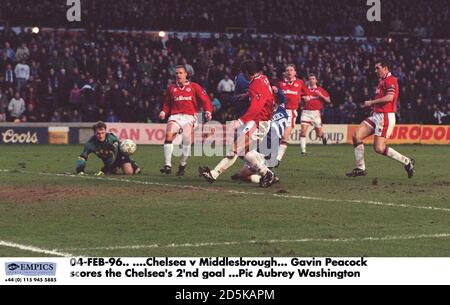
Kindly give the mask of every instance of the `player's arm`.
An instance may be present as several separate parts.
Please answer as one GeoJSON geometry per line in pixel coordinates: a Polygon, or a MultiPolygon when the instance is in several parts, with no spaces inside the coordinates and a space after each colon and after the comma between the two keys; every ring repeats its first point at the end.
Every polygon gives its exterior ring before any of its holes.
{"type": "Polygon", "coordinates": [[[272,89],[274,93],[275,97],[276,100],[279,105],[286,105],[287,101],[286,97],[283,90],[282,89],[275,86],[272,86],[272,89]]]}
{"type": "Polygon", "coordinates": [[[84,174],[85,168],[88,158],[89,154],[92,152],[91,145],[88,143],[87,142],[84,146],[83,152],[81,153],[76,162],[76,173],[81,175],[84,174]]]}
{"type": "Polygon", "coordinates": [[[305,101],[307,101],[311,100],[311,97],[313,94],[306,85],[302,82],[303,85],[302,86],[300,93],[301,98],[305,101]]]}
{"type": "Polygon", "coordinates": [[[170,88],[168,88],[165,93],[163,99],[163,105],[162,110],[159,115],[159,117],[162,121],[163,120],[167,117],[170,112],[172,99],[171,96],[170,92],[170,88]]]}
{"type": "Polygon", "coordinates": [[[212,104],[210,99],[206,91],[200,85],[196,85],[194,86],[195,90],[195,93],[197,97],[201,102],[201,104],[202,108],[205,113],[206,118],[208,121],[211,120],[212,116],[212,104]]]}
{"type": "Polygon", "coordinates": [[[397,84],[393,81],[387,80],[386,82],[387,90],[387,94],[384,96],[380,98],[373,100],[365,101],[364,103],[364,107],[370,107],[377,104],[392,102],[394,100],[396,89],[397,91],[397,84]]]}
{"type": "Polygon", "coordinates": [[[258,94],[256,90],[251,86],[250,86],[248,91],[249,95],[250,105],[247,111],[239,120],[241,124],[244,124],[254,119],[257,115],[257,114],[261,112],[264,106],[264,102],[260,100],[262,98],[261,94],[258,94]]]}
{"type": "Polygon", "coordinates": [[[324,90],[318,90],[318,94],[319,98],[323,100],[326,103],[331,104],[331,99],[328,93],[324,90]]]}

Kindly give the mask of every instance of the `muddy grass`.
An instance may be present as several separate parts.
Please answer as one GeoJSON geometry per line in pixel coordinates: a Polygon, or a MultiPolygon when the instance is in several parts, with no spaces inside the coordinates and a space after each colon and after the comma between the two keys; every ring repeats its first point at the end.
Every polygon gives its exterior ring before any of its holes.
{"type": "Polygon", "coordinates": [[[36,203],[44,201],[57,201],[63,199],[73,199],[91,196],[98,196],[99,194],[98,189],[94,188],[59,187],[43,185],[44,186],[33,186],[19,187],[4,185],[0,185],[0,202],[32,203],[36,203]]]}
{"type": "MultiPolygon", "coordinates": [[[[40,185],[21,187],[10,185],[0,184],[0,203],[29,203],[52,202],[56,202],[65,200],[82,199],[88,198],[92,199],[106,196],[116,198],[123,198],[127,196],[138,196],[154,198],[156,196],[168,196],[186,191],[182,189],[170,188],[163,188],[148,186],[134,186],[126,187],[120,186],[116,187],[112,186],[108,186],[103,188],[100,186],[78,187],[72,187],[49,185],[40,185]]],[[[191,191],[198,192],[197,190],[193,190],[191,191]]]]}

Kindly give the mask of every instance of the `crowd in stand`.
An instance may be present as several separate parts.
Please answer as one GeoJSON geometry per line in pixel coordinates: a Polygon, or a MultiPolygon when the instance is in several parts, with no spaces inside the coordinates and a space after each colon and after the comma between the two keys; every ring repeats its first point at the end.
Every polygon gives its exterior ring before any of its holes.
{"type": "Polygon", "coordinates": [[[450,73],[448,69],[450,49],[449,42],[433,40],[428,42],[413,38],[407,39],[380,40],[330,39],[308,40],[300,36],[288,38],[276,35],[265,38],[243,34],[236,34],[231,37],[216,35],[208,39],[201,39],[194,34],[182,38],[172,34],[166,42],[151,34],[121,33],[109,33],[101,31],[88,31],[76,32],[60,31],[42,32],[36,35],[29,32],[15,33],[8,29],[0,31],[0,121],[12,121],[91,122],[99,120],[110,122],[158,122],[157,116],[160,110],[163,92],[174,79],[175,66],[181,63],[186,66],[192,80],[197,82],[210,93],[214,108],[214,119],[224,122],[234,118],[232,99],[234,88],[233,80],[241,61],[250,58],[256,59],[264,72],[274,83],[283,77],[284,67],[290,63],[296,64],[298,76],[305,79],[310,72],[316,73],[322,86],[329,91],[333,105],[324,108],[324,123],[359,123],[367,114],[360,103],[371,98],[378,82],[374,69],[375,59],[382,57],[387,58],[393,63],[392,72],[398,78],[401,89],[397,116],[400,123],[446,124],[450,120],[450,73]]]}
{"type": "MultiPolygon", "coordinates": [[[[448,38],[449,30],[447,25],[450,18],[448,0],[410,0],[381,1],[381,22],[368,22],[366,15],[370,7],[365,0],[280,0],[276,1],[268,0],[249,1],[235,0],[164,0],[81,0],[82,15],[80,23],[71,24],[76,27],[93,25],[119,29],[142,29],[180,31],[199,31],[222,32],[231,27],[241,27],[252,28],[261,33],[279,33],[329,35],[385,36],[390,32],[409,32],[423,37],[448,38]]],[[[0,5],[0,19],[10,21],[12,25],[30,25],[58,27],[67,26],[66,13],[68,8],[66,0],[1,0],[0,5]]]]}

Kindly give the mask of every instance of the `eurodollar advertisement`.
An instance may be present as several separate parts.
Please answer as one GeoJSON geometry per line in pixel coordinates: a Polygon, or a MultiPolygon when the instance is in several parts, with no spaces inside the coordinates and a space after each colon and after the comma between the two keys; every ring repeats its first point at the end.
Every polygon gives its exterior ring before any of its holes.
{"type": "MultiPolygon", "coordinates": [[[[328,144],[344,144],[348,142],[348,138],[347,125],[337,125],[329,124],[327,125],[323,125],[323,129],[325,136],[328,140],[328,144]]],[[[313,127],[309,127],[306,136],[308,144],[322,144],[322,140],[318,138],[316,131],[313,127]]],[[[300,144],[301,125],[296,125],[291,134],[289,144],[300,144]]]]}
{"type": "MultiPolygon", "coordinates": [[[[396,125],[393,130],[392,134],[389,140],[389,144],[438,144],[443,145],[450,144],[450,126],[428,125],[396,125]]],[[[348,131],[347,138],[350,145],[352,142],[352,136],[353,132],[357,129],[358,125],[348,125],[348,131]]],[[[373,143],[373,135],[364,141],[364,143],[373,143]]]]}

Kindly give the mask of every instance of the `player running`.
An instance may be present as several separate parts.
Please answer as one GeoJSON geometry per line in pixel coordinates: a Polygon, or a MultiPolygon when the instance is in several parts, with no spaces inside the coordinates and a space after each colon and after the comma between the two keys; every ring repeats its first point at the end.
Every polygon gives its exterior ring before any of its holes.
{"type": "Polygon", "coordinates": [[[302,97],[310,94],[302,79],[297,79],[297,75],[294,64],[288,64],[285,69],[285,77],[284,81],[278,83],[278,87],[283,90],[287,100],[286,109],[289,116],[288,119],[289,123],[284,133],[278,152],[277,159],[278,163],[277,166],[280,164],[288,146],[288,141],[291,134],[292,130],[295,126],[296,119],[298,115],[297,111],[302,97]]]}
{"type": "Polygon", "coordinates": [[[76,163],[76,172],[80,175],[84,175],[85,167],[89,154],[94,153],[103,161],[104,165],[102,169],[95,176],[100,176],[108,174],[116,174],[120,167],[126,175],[140,174],[142,170],[138,167],[137,163],[128,156],[123,154],[120,149],[120,141],[114,134],[106,132],[107,128],[105,122],[98,122],[93,126],[94,134],[85,144],[83,150],[76,163]]]}
{"type": "Polygon", "coordinates": [[[188,157],[190,153],[193,134],[197,121],[195,114],[202,109],[205,113],[206,120],[211,120],[212,107],[210,99],[207,93],[201,86],[196,83],[188,81],[187,77],[188,75],[185,67],[181,65],[176,67],[176,84],[169,85],[164,97],[163,108],[159,116],[162,121],[169,116],[166,130],[166,134],[164,148],[164,157],[165,163],[160,172],[166,174],[171,174],[172,165],[173,141],[178,134],[182,134],[182,153],[178,170],[176,176],[184,176],[188,157]]]}
{"type": "Polygon", "coordinates": [[[310,94],[304,97],[304,108],[302,112],[301,119],[301,129],[300,140],[301,154],[306,156],[306,136],[309,126],[312,125],[315,129],[318,138],[322,139],[322,143],[325,145],[327,144],[327,140],[324,136],[322,126],[321,111],[323,107],[323,102],[331,104],[330,94],[325,90],[321,87],[317,85],[318,81],[316,75],[311,73],[308,78],[309,82],[308,87],[310,94]]]}
{"type": "Polygon", "coordinates": [[[356,168],[346,174],[349,177],[366,176],[367,172],[364,159],[364,147],[363,140],[374,133],[374,149],[378,154],[382,154],[403,164],[407,173],[408,178],[412,178],[414,174],[414,168],[415,160],[402,155],[393,149],[387,146],[387,142],[394,128],[396,121],[395,122],[396,105],[399,92],[398,80],[391,74],[388,62],[384,60],[380,60],[375,66],[376,72],[380,80],[374,100],[364,101],[364,107],[373,107],[373,112],[372,116],[364,120],[353,134],[353,139],[354,151],[356,162],[356,168]]]}
{"type": "Polygon", "coordinates": [[[233,165],[239,155],[254,169],[254,171],[262,176],[260,183],[260,187],[269,187],[278,182],[278,178],[265,164],[264,156],[258,152],[254,147],[257,141],[262,141],[269,130],[270,120],[272,116],[275,103],[275,99],[269,81],[266,76],[259,73],[256,64],[252,61],[245,61],[241,67],[242,72],[250,82],[248,93],[250,105],[246,113],[237,120],[232,122],[233,129],[238,131],[238,137],[234,144],[230,153],[218,164],[214,170],[211,170],[207,167],[199,167],[199,174],[211,183],[215,182],[221,173],[233,165]]]}

